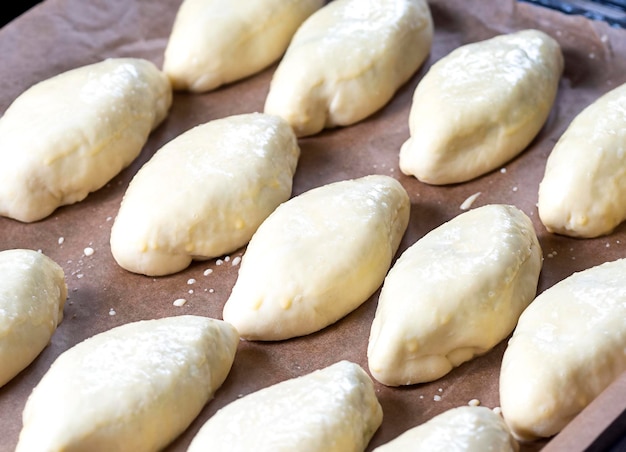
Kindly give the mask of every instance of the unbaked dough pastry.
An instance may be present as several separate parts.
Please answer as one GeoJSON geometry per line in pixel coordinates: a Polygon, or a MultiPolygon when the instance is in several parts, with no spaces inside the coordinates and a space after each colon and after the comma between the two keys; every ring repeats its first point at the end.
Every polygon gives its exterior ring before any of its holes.
{"type": "Polygon", "coordinates": [[[257,113],[233,116],[212,121],[191,129],[165,145],[139,171],[129,185],[112,229],[110,243],[114,259],[124,268],[133,272],[149,275],[165,275],[185,269],[194,258],[199,260],[217,257],[235,250],[246,244],[263,220],[280,204],[290,198],[293,178],[300,152],[296,138],[290,126],[279,117],[257,113]]]}
{"type": "Polygon", "coordinates": [[[185,430],[229,374],[239,340],[236,330],[230,325],[222,321],[198,316],[178,316],[125,324],[94,336],[74,346],[60,355],[35,388],[28,399],[23,414],[23,428],[20,434],[16,452],[80,450],[94,452],[124,451],[135,452],[160,450],[185,430]]]}
{"type": "Polygon", "coordinates": [[[184,0],[179,9],[165,51],[163,69],[170,79],[175,89],[203,92],[243,78],[260,71],[279,59],[286,49],[293,35],[302,22],[326,2],[323,0],[184,0]]]}
{"type": "Polygon", "coordinates": [[[383,285],[371,329],[368,350],[369,369],[374,378],[385,385],[396,386],[432,381],[441,377],[463,363],[488,351],[513,331],[519,316],[535,296],[542,263],[542,252],[531,221],[525,214],[514,206],[500,205],[487,205],[461,214],[427,234],[404,252],[389,272],[383,285]]]}
{"type": "Polygon", "coordinates": [[[238,399],[220,410],[205,423],[191,443],[188,452],[215,451],[247,452],[251,451],[264,452],[353,452],[364,451],[371,438],[382,422],[382,409],[377,399],[371,379],[360,366],[348,361],[341,361],[330,366],[303,376],[281,382],[238,399]]]}
{"type": "Polygon", "coordinates": [[[298,136],[312,135],[327,127],[346,126],[366,118],[384,106],[393,96],[397,89],[414,74],[430,52],[434,26],[426,0],[334,0],[307,19],[297,31],[284,57],[275,71],[265,105],[265,112],[281,115],[292,125],[298,136]]]}
{"type": "Polygon", "coordinates": [[[626,371],[626,260],[622,259],[602,264],[574,274],[541,293],[523,313],[503,357],[500,379],[500,399],[503,416],[515,436],[524,440],[554,436],[621,374],[626,371]]]}
{"type": "Polygon", "coordinates": [[[39,252],[23,249],[0,251],[0,387],[4,385],[33,361],[47,345],[63,317],[63,309],[67,294],[67,289],[62,268],[50,258],[39,252]]]}
{"type": "Polygon", "coordinates": [[[547,118],[555,99],[563,66],[563,59],[559,44],[552,38],[539,30],[524,30],[513,34],[497,36],[491,39],[462,46],[434,64],[418,85],[414,93],[409,119],[410,137],[401,147],[399,165],[403,173],[417,177],[421,181],[436,185],[463,182],[480,176],[510,160],[526,148],[540,130],[547,118]]]}
{"type": "Polygon", "coordinates": [[[375,449],[374,452],[483,452],[487,451],[508,452],[515,452],[519,450],[519,446],[511,434],[501,416],[495,413],[490,408],[466,406],[448,410],[434,417],[428,421],[403,433],[395,439],[375,449]]]}
{"type": "Polygon", "coordinates": [[[587,238],[600,236],[609,233],[626,218],[626,179],[623,174],[626,170],[626,83],[602,96],[578,115],[558,141],[548,158],[545,173],[539,188],[538,206],[540,219],[549,231],[569,236],[587,238]]]}
{"type": "Polygon", "coordinates": [[[408,195],[400,183],[391,177],[377,175],[334,183],[313,189],[289,200],[276,209],[259,228],[251,240],[241,262],[238,278],[223,311],[223,317],[237,328],[242,337],[251,340],[282,340],[315,332],[335,322],[355,309],[370,297],[382,282],[408,224],[410,203],[408,195]]]}
{"type": "Polygon", "coordinates": [[[101,62],[71,70],[34,85],[19,96],[9,107],[0,122],[0,215],[26,222],[38,221],[51,214],[57,207],[81,201],[90,193],[102,187],[138,156],[150,133],[165,117],[171,102],[171,88],[167,79],[151,62],[142,59],[120,58],[105,60],[101,62]]]}

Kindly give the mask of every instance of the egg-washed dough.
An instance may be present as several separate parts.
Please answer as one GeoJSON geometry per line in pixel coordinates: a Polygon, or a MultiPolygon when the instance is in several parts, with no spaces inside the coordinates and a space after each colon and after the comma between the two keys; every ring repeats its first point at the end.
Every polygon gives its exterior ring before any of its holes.
{"type": "Polygon", "coordinates": [[[574,274],[541,293],[523,313],[503,357],[500,379],[500,399],[503,416],[515,436],[524,440],[553,436],[564,427],[626,369],[626,260],[622,259],[602,264],[574,274]]]}
{"type": "Polygon", "coordinates": [[[298,136],[313,135],[326,127],[345,126],[355,123],[369,116],[384,106],[393,96],[398,88],[414,74],[430,52],[433,33],[433,23],[426,0],[334,0],[307,19],[298,30],[274,74],[265,105],[265,112],[282,116],[292,125],[298,136]]]}
{"type": "Polygon", "coordinates": [[[223,311],[223,317],[237,328],[242,337],[251,340],[282,340],[315,332],[335,322],[355,309],[371,296],[382,282],[408,224],[410,205],[409,197],[399,182],[390,177],[377,175],[337,182],[310,190],[282,204],[259,228],[251,240],[241,262],[238,278],[223,311]]]}
{"type": "Polygon", "coordinates": [[[377,381],[390,386],[407,385],[431,381],[440,378],[462,363],[487,352],[512,332],[520,315],[535,296],[542,263],[542,252],[531,221],[525,214],[514,206],[488,205],[461,214],[429,233],[405,251],[390,270],[383,285],[371,329],[368,350],[368,361],[371,374],[377,381]]]}
{"type": "Polygon", "coordinates": [[[238,80],[258,72],[280,58],[285,51],[293,35],[304,20],[324,4],[325,0],[185,0],[179,8],[165,52],[163,70],[170,79],[174,89],[202,92],[214,89],[224,84],[238,80]]]}
{"type": "Polygon", "coordinates": [[[519,446],[509,431],[502,417],[486,407],[465,406],[451,409],[436,416],[424,423],[405,432],[395,439],[375,449],[374,452],[483,452],[487,451],[508,452],[515,452],[519,450],[519,446]]]}
{"type": "Polygon", "coordinates": [[[63,310],[67,294],[67,289],[62,268],[50,258],[39,252],[23,249],[0,251],[0,387],[4,385],[33,361],[47,345],[63,317],[63,310]]]}
{"type": "Polygon", "coordinates": [[[82,201],[89,193],[102,187],[138,156],[150,133],[165,117],[171,102],[171,88],[167,79],[150,61],[119,57],[71,70],[36,84],[20,95],[9,107],[0,122],[0,215],[26,222],[33,222],[45,218],[60,206],[82,201]]]}
{"type": "Polygon", "coordinates": [[[563,59],[559,44],[545,33],[533,29],[517,32],[462,46],[434,64],[418,85],[414,93],[409,119],[410,137],[401,147],[399,165],[403,173],[417,177],[420,181],[436,185],[463,182],[484,174],[507,162],[526,148],[540,130],[548,116],[556,96],[563,65],[563,59]]]}
{"type": "Polygon", "coordinates": [[[95,452],[125,451],[136,452],[160,450],[185,430],[227,377],[233,362],[238,342],[237,332],[232,326],[222,321],[198,316],[180,316],[125,324],[94,336],[69,349],[59,356],[28,398],[23,414],[23,428],[20,434],[16,452],[48,451],[48,452],[77,450],[95,452]]]}
{"type": "Polygon", "coordinates": [[[188,452],[215,451],[247,452],[251,451],[264,452],[355,452],[364,451],[371,438],[382,422],[382,409],[377,399],[372,381],[362,368],[350,361],[341,361],[330,366],[303,376],[284,381],[250,394],[229,404],[220,410],[204,424],[190,444],[188,452]]]}
{"type": "Polygon", "coordinates": [[[120,266],[130,271],[148,275],[164,275],[183,270],[195,259],[199,260],[217,257],[235,250],[246,244],[263,220],[280,204],[290,198],[293,178],[300,152],[295,135],[287,123],[279,117],[257,113],[232,116],[212,121],[196,127],[179,136],[160,149],[139,171],[129,185],[112,229],[110,243],[113,256],[120,266]]]}
{"type": "Polygon", "coordinates": [[[626,156],[626,83],[604,95],[581,112],[573,121],[554,147],[547,161],[545,173],[539,188],[538,206],[540,219],[550,232],[576,237],[590,238],[608,234],[626,218],[626,156]]]}

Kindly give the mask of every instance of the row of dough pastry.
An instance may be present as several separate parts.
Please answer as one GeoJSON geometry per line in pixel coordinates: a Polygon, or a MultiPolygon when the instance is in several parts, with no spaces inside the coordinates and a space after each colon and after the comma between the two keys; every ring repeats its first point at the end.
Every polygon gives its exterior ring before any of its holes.
{"type": "MultiPolygon", "coordinates": [[[[23,424],[16,451],[88,450],[93,451],[159,451],[186,430],[226,379],[234,362],[239,336],[235,328],[223,320],[187,315],[126,324],[93,336],[61,353],[30,394],[23,411],[23,424]]],[[[193,439],[188,450],[258,450],[363,451],[382,422],[382,410],[369,377],[357,364],[341,361],[324,369],[259,390],[228,404],[208,420],[193,439]]],[[[0,342],[0,356],[4,363],[12,363],[11,357],[21,360],[46,342],[59,321],[65,296],[62,271],[51,260],[40,253],[27,250],[11,250],[0,253],[1,266],[11,272],[0,288],[2,310],[14,308],[14,320],[0,342]],[[46,329],[43,341],[38,340],[42,324],[46,329]]],[[[500,418],[486,408],[484,412],[449,414],[407,433],[414,436],[411,442],[424,443],[423,450],[430,450],[431,443],[444,432],[468,444],[509,444],[512,440],[500,418]],[[468,419],[475,421],[471,428],[460,423],[468,419]]],[[[401,445],[389,443],[384,450],[402,450],[401,445]]],[[[7,378],[7,367],[3,366],[3,378],[7,378]]]]}
{"type": "Polygon", "coordinates": [[[316,133],[325,125],[346,125],[358,121],[383,106],[422,63],[429,51],[432,38],[432,20],[425,0],[401,0],[371,1],[339,0],[319,9],[325,3],[320,0],[233,2],[209,0],[188,0],[182,4],[166,50],[163,73],[147,61],[133,58],[113,59],[75,69],[40,82],[21,94],[10,106],[0,121],[0,177],[4,182],[0,188],[0,214],[25,222],[37,221],[50,215],[57,207],[77,202],[104,185],[137,157],[152,130],[164,119],[172,101],[172,87],[210,85],[231,81],[271,63],[283,53],[295,30],[300,29],[276,74],[265,112],[285,118],[298,135],[316,133]],[[193,72],[199,65],[203,74],[183,76],[178,72],[193,72]],[[342,58],[347,48],[353,56],[348,65],[342,58]],[[303,60],[313,64],[308,70],[301,67],[303,60]],[[313,49],[318,56],[315,62],[310,58],[313,49]],[[215,71],[205,65],[218,65],[215,71]],[[302,22],[319,8],[302,26],[302,22]]]}
{"type": "MultiPolygon", "coordinates": [[[[156,451],[166,446],[188,427],[226,379],[235,359],[239,336],[237,330],[227,322],[198,316],[185,315],[130,323],[95,335],[63,352],[54,362],[30,394],[23,411],[23,424],[16,451],[102,450],[137,451],[156,451]]],[[[227,405],[210,418],[195,436],[188,450],[195,451],[210,449],[257,450],[363,451],[382,422],[382,411],[369,376],[355,363],[341,361],[324,369],[259,390],[227,405]]],[[[0,359],[3,363],[0,384],[4,384],[33,360],[49,340],[60,321],[67,292],[63,272],[58,265],[40,252],[18,249],[0,252],[0,264],[4,277],[0,285],[0,308],[3,312],[0,343],[0,359]]],[[[485,444],[514,450],[515,443],[500,417],[488,409],[465,407],[450,411],[382,446],[380,450],[405,450],[407,442],[421,445],[421,451],[446,446],[445,438],[453,437],[462,450],[480,450],[485,444]]]]}
{"type": "Polygon", "coordinates": [[[352,124],[370,115],[385,105],[399,88],[416,72],[430,51],[433,34],[433,23],[426,0],[336,0],[326,4],[325,0],[257,0],[253,1],[185,0],[180,7],[165,52],[163,68],[175,88],[203,92],[256,73],[280,59],[272,80],[264,108],[265,112],[283,117],[289,122],[298,136],[316,134],[324,128],[352,124]]]}
{"type": "MultiPolygon", "coordinates": [[[[173,97],[166,76],[145,60],[111,60],[68,72],[35,85],[17,98],[0,121],[0,175],[5,182],[0,189],[0,214],[28,222],[44,218],[59,206],[82,200],[89,192],[99,189],[138,155],[150,131],[164,119],[173,97]],[[34,123],[39,133],[29,133],[34,123]]],[[[400,151],[400,169],[430,184],[456,183],[475,178],[505,163],[525,149],[545,123],[555,98],[564,61],[557,42],[541,31],[526,30],[461,47],[433,65],[415,89],[409,120],[411,135],[400,151]]],[[[319,2],[306,1],[264,5],[270,11],[286,14],[280,39],[270,33],[276,14],[264,15],[253,35],[233,40],[223,33],[224,54],[209,61],[246,62],[229,46],[235,41],[243,50],[264,39],[291,44],[274,75],[265,110],[284,118],[299,136],[318,132],[322,127],[351,124],[378,110],[423,62],[432,42],[432,21],[425,1],[402,1],[396,9],[391,4],[340,0],[320,8],[319,2]],[[413,59],[403,58],[408,47],[413,59]],[[342,60],[348,46],[350,59],[342,60]],[[293,40],[286,40],[298,28],[293,40]]],[[[551,232],[591,238],[609,232],[626,217],[624,188],[620,185],[621,151],[626,140],[618,125],[624,121],[624,91],[623,86],[584,111],[554,148],[539,193],[540,218],[551,232]],[[591,154],[594,171],[586,171],[585,158],[568,158],[574,152],[582,153],[589,147],[597,150],[591,154]]],[[[176,88],[181,86],[180,77],[172,74],[173,59],[181,58],[187,68],[208,44],[198,30],[218,30],[197,25],[220,19],[241,36],[256,9],[230,5],[221,16],[214,13],[222,2],[189,0],[182,5],[169,42],[163,69],[176,88]]]]}
{"type": "MultiPolygon", "coordinates": [[[[436,229],[407,250],[393,267],[385,281],[372,327],[368,356],[371,374],[386,385],[411,384],[435,379],[477,354],[485,353],[511,331],[520,314],[524,310],[502,363],[500,394],[504,418],[517,437],[527,439],[555,434],[626,369],[626,336],[622,325],[626,306],[623,280],[624,260],[616,261],[576,274],[547,290],[527,307],[534,295],[540,266],[541,253],[528,218],[516,208],[496,205],[483,207],[463,214],[436,229]]],[[[8,282],[3,299],[3,309],[16,311],[2,328],[8,331],[1,350],[7,356],[36,356],[46,343],[60,319],[65,287],[53,264],[39,253],[8,251],[2,254],[19,274],[8,282]],[[30,304],[33,292],[43,292],[47,296],[33,307],[14,309],[25,289],[30,304]],[[42,334],[36,333],[42,324],[51,326],[42,334]],[[41,268],[50,274],[41,275],[41,268]]],[[[294,316],[285,318],[280,311],[261,314],[243,327],[258,324],[275,334],[276,325],[280,325],[279,333],[292,326],[310,328],[307,311],[296,307],[294,316]]],[[[279,299],[269,299],[276,306],[285,310],[279,299]]],[[[321,275],[316,282],[324,285],[328,276],[321,275]]],[[[234,325],[241,324],[235,308],[234,325]]],[[[334,189],[345,182],[330,185],[334,189]]],[[[315,264],[311,274],[317,277],[315,264]]],[[[320,312],[325,308],[313,305],[320,312]]]]}

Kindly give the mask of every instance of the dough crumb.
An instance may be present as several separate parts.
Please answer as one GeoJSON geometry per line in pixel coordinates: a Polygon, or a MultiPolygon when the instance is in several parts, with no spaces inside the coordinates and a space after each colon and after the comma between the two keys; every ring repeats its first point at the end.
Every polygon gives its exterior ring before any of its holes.
{"type": "Polygon", "coordinates": [[[222,265],[224,261],[221,259],[217,259],[216,261],[216,265],[219,266],[221,266],[222,265]]]}
{"type": "Polygon", "coordinates": [[[442,400],[442,397],[439,395],[435,395],[433,398],[433,400],[437,402],[442,400]]]}
{"type": "Polygon", "coordinates": [[[498,406],[499,407],[494,407],[492,410],[495,414],[500,415],[501,415],[502,411],[500,407],[498,406]]]}
{"type": "Polygon", "coordinates": [[[481,192],[477,192],[470,196],[460,205],[460,209],[462,210],[466,210],[470,209],[472,205],[475,201],[481,194],[481,192]]]}
{"type": "Polygon", "coordinates": [[[213,271],[212,269],[206,269],[203,273],[204,276],[207,276],[214,272],[213,271]]]}
{"type": "Polygon", "coordinates": [[[58,244],[61,245],[63,244],[65,239],[63,238],[65,237],[59,237],[58,240],[58,244]]]}
{"type": "Polygon", "coordinates": [[[187,300],[183,298],[178,298],[180,299],[176,299],[173,303],[174,306],[180,307],[184,306],[187,302],[187,300]]]}
{"type": "Polygon", "coordinates": [[[237,256],[232,260],[231,265],[232,266],[237,266],[241,261],[241,257],[239,256],[237,256]]]}
{"type": "Polygon", "coordinates": [[[505,174],[507,171],[508,170],[504,167],[500,169],[500,172],[503,174],[505,174]]]}
{"type": "Polygon", "coordinates": [[[84,255],[88,257],[93,255],[95,252],[95,250],[91,247],[86,247],[83,251],[84,255]]]}
{"type": "Polygon", "coordinates": [[[480,401],[477,399],[471,399],[468,403],[469,406],[471,406],[475,407],[480,405],[480,401]]]}
{"type": "Polygon", "coordinates": [[[116,311],[112,308],[110,308],[109,312],[109,316],[114,316],[116,315],[116,311]]]}
{"type": "Polygon", "coordinates": [[[197,283],[195,282],[197,281],[193,278],[189,278],[191,279],[188,279],[187,284],[190,285],[197,283]]]}

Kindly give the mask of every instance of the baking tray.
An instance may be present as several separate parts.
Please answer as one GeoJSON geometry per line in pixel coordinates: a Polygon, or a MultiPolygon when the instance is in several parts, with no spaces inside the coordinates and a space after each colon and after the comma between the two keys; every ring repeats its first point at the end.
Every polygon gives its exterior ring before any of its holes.
{"type": "MultiPolygon", "coordinates": [[[[516,205],[530,216],[537,231],[545,258],[539,285],[539,293],[574,272],[624,256],[626,248],[626,226],[621,226],[612,234],[596,239],[578,240],[547,233],[536,215],[537,190],[549,151],[575,115],[604,92],[626,82],[626,33],[606,23],[510,0],[434,0],[430,3],[436,29],[432,51],[427,61],[386,107],[361,123],[299,140],[302,152],[294,182],[293,195],[330,182],[372,174],[388,174],[398,179],[410,194],[412,206],[410,223],[397,255],[429,231],[462,212],[459,206],[471,195],[480,193],[473,207],[497,202],[516,205]],[[467,183],[441,187],[429,186],[401,174],[398,168],[398,148],[408,137],[408,117],[413,89],[430,66],[456,47],[503,33],[530,27],[544,30],[561,42],[566,65],[555,106],[544,128],[525,152],[493,172],[467,183]]],[[[69,290],[64,319],[47,348],[28,368],[0,390],[0,451],[13,451],[21,426],[21,413],[27,396],[58,355],[83,339],[127,322],[183,314],[195,314],[221,318],[221,309],[236,279],[238,267],[232,265],[235,257],[243,254],[244,248],[218,260],[195,264],[179,274],[157,278],[131,274],[121,269],[113,260],[108,245],[110,229],[123,194],[132,177],[159,147],[194,125],[233,114],[261,111],[275,65],[254,76],[203,95],[176,93],[169,117],[153,132],[138,159],[103,188],[77,204],[61,208],[48,218],[30,225],[0,217],[0,249],[27,248],[40,250],[63,266],[69,290]],[[183,297],[189,301],[182,307],[173,306],[173,300],[183,297]],[[95,249],[93,256],[84,256],[86,246],[95,249]]],[[[34,83],[70,69],[110,57],[141,56],[161,66],[163,53],[180,0],[46,0],[0,30],[0,112],[4,112],[12,100],[34,83]]],[[[189,429],[168,447],[168,451],[184,451],[197,430],[216,410],[241,396],[285,379],[296,377],[346,358],[367,368],[366,347],[378,295],[378,291],[359,308],[329,328],[309,336],[275,343],[241,342],[230,376],[189,429]]],[[[461,366],[438,381],[399,389],[374,384],[384,412],[384,421],[369,445],[369,450],[450,408],[468,403],[472,398],[491,408],[498,406],[498,379],[500,362],[506,345],[504,341],[487,354],[461,366]]],[[[605,416],[590,435],[594,441],[617,419],[618,400],[607,400],[603,404],[605,416]]],[[[558,440],[525,443],[523,451],[537,450],[558,440]]],[[[580,430],[567,435],[576,438],[580,430]]]]}

